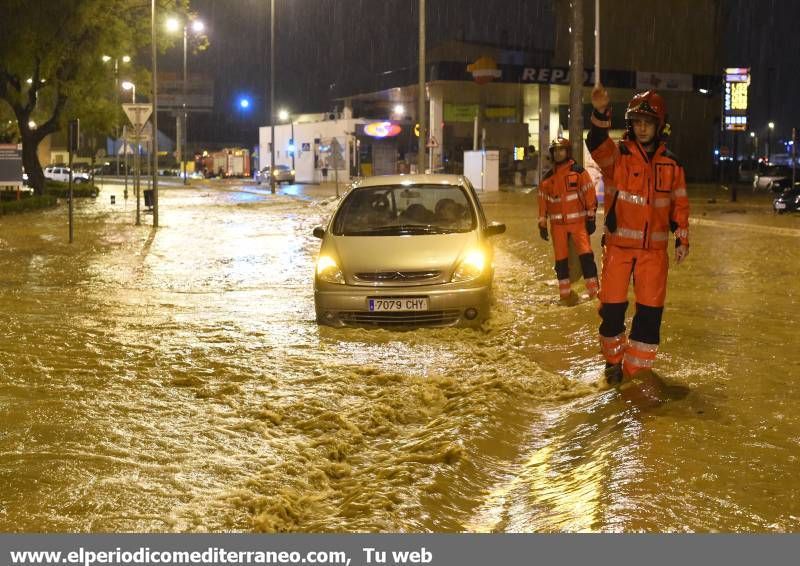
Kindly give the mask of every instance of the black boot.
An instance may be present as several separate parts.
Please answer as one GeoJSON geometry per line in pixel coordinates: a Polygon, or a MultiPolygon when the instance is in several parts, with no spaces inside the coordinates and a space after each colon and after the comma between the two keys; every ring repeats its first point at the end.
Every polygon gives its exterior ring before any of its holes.
{"type": "Polygon", "coordinates": [[[623,376],[622,365],[621,363],[613,364],[606,362],[604,373],[607,383],[612,386],[618,385],[622,382],[623,376]]]}

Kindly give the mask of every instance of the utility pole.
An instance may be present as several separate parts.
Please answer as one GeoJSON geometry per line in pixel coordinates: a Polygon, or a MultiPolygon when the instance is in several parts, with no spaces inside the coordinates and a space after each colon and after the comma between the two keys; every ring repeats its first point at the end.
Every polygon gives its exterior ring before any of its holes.
{"type": "MultiPolygon", "coordinates": [[[[120,86],[119,83],[118,60],[118,56],[114,61],[114,74],[115,78],[114,93],[115,91],[114,104],[115,111],[114,118],[114,132],[115,138],[113,146],[116,148],[116,146],[119,140],[119,90],[120,86]]],[[[116,166],[116,176],[120,176],[119,157],[118,151],[115,156],[116,166]]]]}
{"type": "Polygon", "coordinates": [[[187,81],[188,77],[187,64],[188,60],[187,52],[188,42],[187,37],[188,33],[187,28],[187,22],[184,20],[183,29],[183,73],[182,96],[182,113],[181,144],[179,152],[179,157],[181,161],[182,174],[183,178],[183,184],[187,186],[188,182],[186,174],[186,163],[187,153],[186,146],[188,141],[187,126],[187,81]]]}
{"type": "Polygon", "coordinates": [[[417,161],[417,173],[423,173],[425,169],[425,154],[428,137],[427,132],[427,125],[426,106],[425,102],[426,96],[425,90],[426,82],[425,80],[426,76],[425,62],[426,58],[425,28],[426,24],[425,18],[426,10],[426,5],[425,0],[419,0],[419,39],[418,68],[418,111],[419,131],[417,161]]]}
{"type": "Polygon", "coordinates": [[[571,24],[572,41],[571,46],[570,69],[570,108],[569,135],[572,151],[572,157],[578,165],[583,165],[583,102],[582,98],[584,73],[583,54],[583,30],[584,26],[583,15],[583,0],[571,0],[572,13],[571,24]]]}
{"type": "Polygon", "coordinates": [[[794,126],[792,129],[792,187],[793,189],[796,181],[796,164],[797,166],[796,149],[797,142],[796,133],[796,129],[794,126]]]}
{"type": "Polygon", "coordinates": [[[157,175],[158,173],[158,132],[157,113],[158,109],[157,96],[158,84],[156,32],[156,0],[151,0],[151,24],[152,64],[152,78],[153,82],[152,99],[153,109],[152,113],[153,127],[152,141],[153,155],[152,187],[153,193],[153,227],[158,227],[159,223],[159,199],[157,175]]]}
{"type": "Polygon", "coordinates": [[[275,83],[275,0],[270,0],[270,91],[269,112],[271,139],[270,146],[271,158],[269,167],[270,187],[272,195],[276,193],[276,187],[274,171],[275,167],[275,118],[274,107],[275,83]]]}

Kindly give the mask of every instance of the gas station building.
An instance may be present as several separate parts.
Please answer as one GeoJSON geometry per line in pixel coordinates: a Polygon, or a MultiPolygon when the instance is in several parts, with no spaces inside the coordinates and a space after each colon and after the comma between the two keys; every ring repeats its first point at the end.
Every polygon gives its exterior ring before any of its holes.
{"type": "MultiPolygon", "coordinates": [[[[554,49],[529,52],[502,46],[456,41],[440,42],[426,53],[426,95],[429,135],[426,162],[431,170],[459,174],[464,171],[464,152],[476,149],[498,152],[500,184],[536,183],[540,174],[549,168],[547,148],[552,138],[562,131],[568,136],[569,102],[569,57],[571,33],[567,3],[556,3],[554,49]]],[[[713,151],[718,138],[721,103],[719,4],[713,0],[686,0],[686,8],[693,16],[681,24],[679,44],[674,41],[669,28],[635,27],[636,18],[630,20],[614,17],[616,13],[640,13],[641,5],[631,0],[602,1],[601,22],[607,22],[601,30],[601,80],[612,97],[612,138],[623,134],[625,106],[634,93],[654,88],[665,98],[672,132],[669,143],[693,181],[713,177],[713,151]],[[637,61],[639,68],[630,68],[630,61],[637,61]]],[[[418,138],[415,134],[417,103],[416,67],[376,77],[377,90],[341,96],[334,112],[293,117],[292,123],[276,125],[276,162],[295,166],[298,182],[321,182],[323,169],[331,181],[333,165],[338,163],[341,180],[356,176],[416,171],[418,138]],[[333,139],[341,155],[341,160],[330,153],[333,139]]],[[[594,25],[593,6],[587,6],[584,22],[584,128],[589,128],[590,94],[594,79],[594,43],[591,39],[594,25]]],[[[668,7],[655,4],[648,8],[656,20],[675,18],[674,2],[668,7]]],[[[260,128],[261,164],[269,164],[269,127],[260,128]]]]}

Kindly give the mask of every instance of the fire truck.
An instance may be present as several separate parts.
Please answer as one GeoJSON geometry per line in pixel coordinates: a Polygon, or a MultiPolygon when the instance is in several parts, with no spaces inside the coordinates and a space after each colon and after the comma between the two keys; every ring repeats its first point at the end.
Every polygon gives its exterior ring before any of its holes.
{"type": "Polygon", "coordinates": [[[237,148],[227,148],[214,152],[203,152],[196,165],[196,170],[202,171],[205,178],[216,177],[237,177],[241,178],[250,177],[251,172],[250,167],[250,154],[247,149],[237,148]]]}

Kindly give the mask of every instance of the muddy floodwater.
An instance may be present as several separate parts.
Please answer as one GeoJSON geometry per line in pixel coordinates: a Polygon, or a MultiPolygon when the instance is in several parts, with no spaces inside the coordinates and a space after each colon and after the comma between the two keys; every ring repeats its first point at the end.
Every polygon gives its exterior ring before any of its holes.
{"type": "Polygon", "coordinates": [[[319,328],[314,320],[311,274],[319,242],[310,233],[334,207],[333,189],[288,187],[275,196],[255,186],[215,185],[162,189],[160,229],[133,225],[135,205],[116,185],[106,185],[97,200],[77,204],[74,245],[68,243],[66,207],[0,218],[0,532],[202,531],[401,531],[533,532],[590,531],[800,531],[800,283],[800,216],[772,215],[767,199],[743,195],[743,203],[711,203],[693,194],[692,250],[685,264],[671,269],[657,371],[664,381],[623,391],[600,387],[596,305],[584,300],[572,307],[559,306],[550,245],[538,239],[534,192],[482,194],[488,218],[508,223],[508,233],[496,238],[495,312],[483,330],[429,329],[402,331],[319,328]]]}

